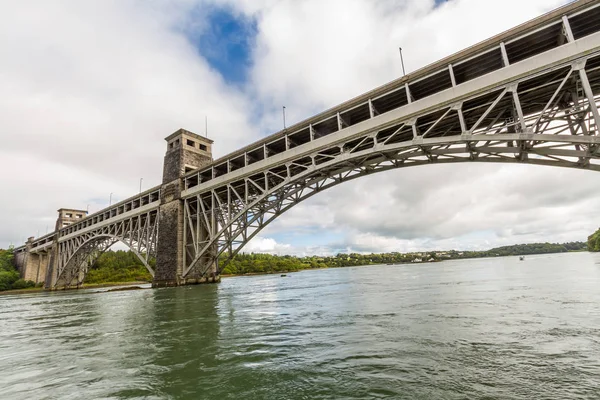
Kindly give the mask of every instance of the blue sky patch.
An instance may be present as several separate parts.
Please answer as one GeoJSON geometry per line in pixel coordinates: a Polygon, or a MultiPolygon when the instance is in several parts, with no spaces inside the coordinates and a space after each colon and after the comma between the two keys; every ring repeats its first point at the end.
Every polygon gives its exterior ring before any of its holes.
{"type": "Polygon", "coordinates": [[[206,26],[198,32],[185,32],[189,39],[211,66],[218,71],[228,83],[242,83],[246,81],[248,71],[251,65],[251,50],[257,34],[257,25],[256,21],[243,15],[234,13],[232,9],[226,8],[204,8],[200,11],[206,14],[201,17],[206,20],[206,26]]]}

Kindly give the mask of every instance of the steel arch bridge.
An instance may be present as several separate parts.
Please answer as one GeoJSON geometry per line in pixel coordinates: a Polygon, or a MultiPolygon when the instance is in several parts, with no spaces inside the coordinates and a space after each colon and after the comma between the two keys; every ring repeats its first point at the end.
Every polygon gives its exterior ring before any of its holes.
{"type": "Polygon", "coordinates": [[[210,150],[210,143],[186,131],[179,131],[169,137],[163,185],[141,194],[31,243],[28,252],[54,245],[57,263],[50,287],[64,287],[82,282],[89,265],[97,255],[118,240],[128,244],[154,275],[155,283],[176,284],[195,283],[216,275],[243,246],[272,221],[298,203],[324,190],[350,180],[378,172],[419,165],[470,162],[520,163],[575,168],[598,171],[600,167],[600,1],[580,0],[381,87],[215,161],[200,159],[198,155],[210,150]],[[156,275],[148,262],[153,256],[157,257],[156,275]],[[174,165],[178,173],[169,174],[174,165]]]}
{"type": "Polygon", "coordinates": [[[97,259],[103,253],[116,243],[120,242],[127,246],[138,258],[150,273],[154,277],[154,271],[150,264],[151,258],[156,258],[156,246],[158,230],[158,218],[157,211],[153,210],[136,216],[113,222],[103,226],[96,227],[86,232],[66,238],[58,243],[58,252],[59,256],[57,278],[55,286],[66,287],[81,286],[89,268],[97,259]]]}

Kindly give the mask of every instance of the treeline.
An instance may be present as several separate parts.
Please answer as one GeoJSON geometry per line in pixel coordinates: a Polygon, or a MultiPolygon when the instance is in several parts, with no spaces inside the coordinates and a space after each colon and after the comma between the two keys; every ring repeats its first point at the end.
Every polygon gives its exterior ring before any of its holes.
{"type": "Polygon", "coordinates": [[[20,278],[20,275],[14,264],[14,253],[12,247],[7,250],[0,249],[0,291],[3,291],[17,289],[23,289],[36,286],[33,281],[26,281],[20,278]]]}
{"type": "MultiPolygon", "coordinates": [[[[557,253],[587,250],[587,244],[583,242],[570,242],[561,244],[555,243],[539,243],[505,246],[483,251],[459,251],[455,250],[406,253],[393,252],[389,253],[368,254],[352,253],[340,253],[334,256],[311,256],[307,257],[279,256],[264,254],[238,254],[221,272],[226,275],[236,275],[254,273],[266,273],[291,272],[306,269],[388,264],[413,263],[459,259],[510,256],[557,253]]],[[[221,262],[225,261],[224,257],[221,262]]]]}
{"type": "MultiPolygon", "coordinates": [[[[139,281],[151,281],[152,277],[150,273],[144,265],[134,253],[130,251],[111,251],[109,250],[100,255],[94,265],[89,270],[85,279],[85,284],[115,283],[139,281]]],[[[154,261],[150,261],[151,266],[154,267],[154,261]]]]}
{"type": "MultiPolygon", "coordinates": [[[[252,273],[265,273],[288,272],[293,272],[305,269],[316,268],[325,268],[329,266],[322,262],[308,260],[307,258],[300,258],[292,256],[278,256],[267,254],[254,253],[250,254],[239,254],[232,260],[228,263],[222,271],[223,275],[240,275],[252,273]]],[[[225,262],[225,257],[221,257],[220,263],[225,262]]]]}
{"type": "Polygon", "coordinates": [[[564,244],[552,243],[542,243],[524,244],[499,247],[483,252],[485,257],[501,256],[520,255],[545,254],[554,253],[560,253],[572,251],[583,251],[587,250],[587,244],[584,242],[569,242],[564,244]]]}

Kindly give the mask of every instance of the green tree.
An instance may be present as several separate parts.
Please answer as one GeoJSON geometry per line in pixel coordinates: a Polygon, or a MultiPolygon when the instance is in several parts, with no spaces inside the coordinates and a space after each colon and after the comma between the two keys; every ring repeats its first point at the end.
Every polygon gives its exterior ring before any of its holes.
{"type": "Polygon", "coordinates": [[[600,251],[600,229],[598,229],[598,230],[588,237],[587,246],[589,251],[594,252],[596,252],[600,251]]]}
{"type": "Polygon", "coordinates": [[[10,248],[7,250],[0,249],[0,291],[9,290],[13,288],[13,284],[19,280],[20,276],[13,263],[14,255],[13,249],[10,248]]]}
{"type": "MultiPolygon", "coordinates": [[[[123,282],[144,281],[152,281],[152,276],[144,265],[134,253],[130,251],[108,251],[104,253],[97,259],[95,264],[90,268],[84,282],[90,284],[111,283],[123,282]]],[[[151,266],[155,263],[152,261],[151,266]]]]}

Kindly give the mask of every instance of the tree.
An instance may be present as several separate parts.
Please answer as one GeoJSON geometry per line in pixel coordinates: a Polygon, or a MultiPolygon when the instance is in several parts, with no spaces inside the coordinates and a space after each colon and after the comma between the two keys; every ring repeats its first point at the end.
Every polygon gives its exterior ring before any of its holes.
{"type": "Polygon", "coordinates": [[[592,252],[596,252],[600,251],[600,229],[598,229],[598,230],[588,237],[588,243],[587,241],[588,249],[588,250],[592,252]]]}
{"type": "Polygon", "coordinates": [[[9,290],[13,288],[13,284],[18,281],[20,277],[18,272],[15,267],[13,262],[14,256],[13,248],[12,247],[7,250],[0,249],[0,291],[9,290]]]}

